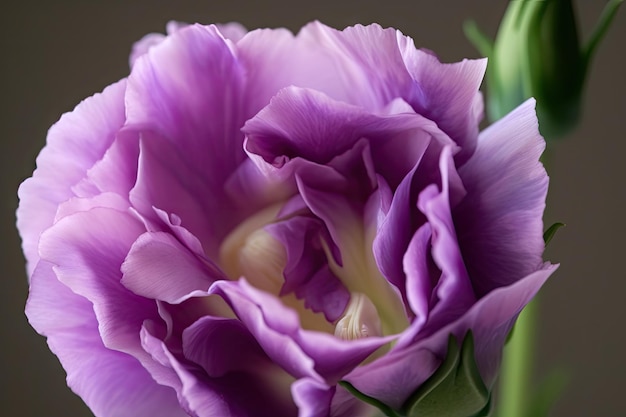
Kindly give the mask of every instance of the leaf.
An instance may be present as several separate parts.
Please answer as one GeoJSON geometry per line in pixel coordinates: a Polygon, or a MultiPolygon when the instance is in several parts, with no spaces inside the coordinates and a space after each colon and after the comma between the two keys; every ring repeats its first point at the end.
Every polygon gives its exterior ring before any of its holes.
{"type": "Polygon", "coordinates": [[[491,411],[490,393],[482,380],[474,358],[474,345],[472,333],[468,331],[460,348],[455,337],[451,335],[448,342],[448,351],[445,359],[435,373],[411,395],[402,408],[403,413],[410,417],[487,417],[491,411]]]}
{"type": "Polygon", "coordinates": [[[617,12],[617,11],[623,0],[610,0],[606,5],[594,30],[582,52],[584,62],[586,71],[589,68],[591,60],[596,49],[606,34],[611,23],[617,12]]]}
{"type": "Polygon", "coordinates": [[[543,236],[544,242],[546,247],[560,228],[565,226],[565,224],[563,223],[557,222],[552,225],[545,231],[543,236]]]}

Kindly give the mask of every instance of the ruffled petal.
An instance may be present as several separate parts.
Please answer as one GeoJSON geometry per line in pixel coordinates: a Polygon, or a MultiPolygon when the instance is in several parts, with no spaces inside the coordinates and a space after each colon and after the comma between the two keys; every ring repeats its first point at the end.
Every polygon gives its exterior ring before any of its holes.
{"type": "Polygon", "coordinates": [[[114,141],[104,154],[102,158],[93,165],[87,172],[86,176],[72,188],[73,192],[78,196],[85,197],[91,197],[99,193],[112,192],[117,194],[128,200],[128,196],[137,179],[137,170],[139,151],[139,135],[135,132],[131,130],[122,130],[116,136],[114,141]]]}
{"type": "Polygon", "coordinates": [[[296,157],[320,164],[325,164],[354,147],[359,140],[366,138],[370,146],[374,169],[389,182],[391,187],[395,187],[412,168],[421,157],[434,135],[444,141],[444,136],[435,123],[415,113],[407,112],[401,105],[382,109],[377,113],[370,112],[360,107],[337,101],[318,91],[293,87],[289,87],[284,89],[273,98],[270,104],[245,124],[243,130],[246,134],[246,150],[251,154],[260,156],[266,164],[288,171],[280,175],[287,178],[293,171],[294,167],[289,167],[289,162],[296,157]],[[403,111],[399,113],[389,113],[394,109],[403,111]],[[388,164],[392,157],[395,164],[388,164]]]}
{"type": "Polygon", "coordinates": [[[325,73],[331,73],[339,85],[336,92],[323,91],[332,95],[343,94],[342,100],[370,110],[380,110],[396,98],[405,98],[414,88],[414,82],[403,60],[400,41],[403,37],[400,32],[390,28],[384,29],[376,24],[366,26],[358,25],[340,31],[329,27],[319,22],[314,22],[304,26],[298,36],[301,42],[314,45],[325,53],[329,68],[319,69],[325,73]]]}
{"type": "Polygon", "coordinates": [[[411,309],[415,315],[415,319],[411,327],[419,332],[421,326],[429,319],[431,308],[431,296],[441,272],[436,266],[431,256],[431,245],[432,229],[429,223],[425,223],[414,234],[403,257],[403,269],[406,276],[405,290],[404,294],[411,309]]]}
{"type": "Polygon", "coordinates": [[[298,417],[326,417],[330,415],[331,402],[336,388],[330,387],[322,382],[313,378],[304,378],[295,382],[292,387],[292,393],[294,400],[298,406],[298,417]]]}
{"type": "Polygon", "coordinates": [[[192,25],[181,29],[171,35],[137,61],[129,78],[126,100],[127,110],[127,129],[134,129],[142,133],[142,151],[151,156],[140,156],[139,178],[131,197],[145,216],[152,205],[180,216],[184,225],[202,241],[209,253],[216,250],[216,243],[235,222],[230,220],[233,207],[225,197],[224,183],[244,160],[243,139],[240,128],[251,114],[246,114],[244,93],[245,71],[235,55],[232,43],[227,42],[215,26],[192,25]],[[168,181],[169,186],[153,184],[154,178],[168,181]],[[171,195],[175,191],[180,195],[171,195]],[[186,197],[183,201],[177,197],[186,197]]]}
{"type": "Polygon", "coordinates": [[[189,366],[185,363],[180,361],[172,354],[163,341],[156,336],[146,327],[142,327],[141,334],[142,346],[152,357],[154,361],[159,363],[165,368],[173,371],[173,377],[158,381],[172,387],[176,391],[180,404],[187,414],[194,417],[210,417],[218,415],[225,416],[238,415],[236,402],[230,402],[219,389],[219,384],[211,384],[203,371],[198,367],[189,366]]]}
{"type": "Polygon", "coordinates": [[[173,390],[158,384],[143,367],[138,360],[127,354],[106,348],[102,342],[91,302],[74,292],[58,280],[53,270],[53,264],[41,260],[32,275],[29,298],[25,309],[30,323],[38,332],[47,337],[50,348],[58,357],[67,373],[67,382],[71,389],[80,396],[96,415],[105,417],[109,416],[130,415],[141,417],[181,417],[186,415],[181,409],[173,390]]]}
{"type": "Polygon", "coordinates": [[[64,114],[61,118],[48,132],[47,145],[41,152],[37,159],[37,168],[31,177],[22,183],[18,192],[20,202],[17,212],[17,225],[23,240],[23,248],[27,261],[27,268],[30,276],[38,260],[37,243],[41,233],[52,224],[59,204],[74,196],[71,187],[80,181],[88,170],[101,158],[113,141],[117,132],[125,121],[124,106],[124,94],[127,80],[123,80],[106,88],[101,94],[97,94],[83,101],[71,112],[64,114]]]}
{"type": "Polygon", "coordinates": [[[348,341],[341,340],[331,334],[301,329],[298,317],[295,311],[283,305],[276,296],[257,290],[241,278],[238,282],[216,282],[211,289],[212,293],[220,294],[229,304],[233,310],[257,340],[269,357],[296,378],[310,377],[319,380],[323,377],[332,384],[362,362],[377,349],[391,341],[395,337],[371,337],[348,341]]]}
{"type": "Polygon", "coordinates": [[[505,340],[522,308],[532,299],[543,284],[558,266],[546,264],[533,273],[509,286],[498,288],[476,302],[463,316],[427,337],[407,344],[399,342],[389,353],[372,363],[359,367],[345,378],[363,393],[374,397],[395,408],[399,409],[412,392],[433,374],[445,357],[448,337],[452,334],[462,341],[468,330],[472,331],[475,344],[475,359],[485,385],[491,387],[496,377],[505,340]]]}
{"type": "MultiPolygon", "coordinates": [[[[425,215],[431,230],[431,237],[432,259],[442,273],[431,296],[431,307],[429,315],[429,325],[438,328],[443,324],[455,319],[464,314],[476,299],[457,241],[455,228],[451,214],[450,188],[461,188],[460,181],[454,167],[450,147],[444,147],[439,160],[440,180],[440,185],[432,184],[427,187],[420,193],[417,205],[421,212],[425,215]]],[[[421,278],[426,280],[426,286],[430,285],[431,276],[427,275],[421,278]]],[[[458,190],[455,194],[459,195],[463,192],[458,190]]]]}
{"type": "Polygon", "coordinates": [[[190,297],[204,295],[212,283],[218,279],[225,279],[224,275],[215,266],[191,253],[171,234],[162,232],[148,232],[140,236],[133,244],[121,267],[123,275],[121,283],[135,294],[148,298],[167,302],[171,304],[178,304],[190,297]]]}
{"type": "Polygon", "coordinates": [[[534,107],[535,102],[531,99],[481,133],[476,154],[458,171],[468,195],[453,211],[458,238],[468,272],[478,295],[482,295],[497,287],[510,284],[536,270],[542,263],[542,254],[544,249],[542,216],[548,187],[548,178],[539,158],[546,144],[539,133],[534,107]]]}
{"type": "Polygon", "coordinates": [[[289,392],[294,379],[270,361],[254,338],[239,320],[208,317],[203,317],[186,329],[182,336],[184,357],[202,367],[213,381],[228,387],[224,392],[230,396],[230,400],[248,411],[237,415],[272,416],[294,415],[296,411],[295,406],[289,392]]]}
{"type": "Polygon", "coordinates": [[[243,137],[239,130],[246,119],[243,109],[244,70],[234,53],[215,26],[192,25],[179,30],[168,37],[157,47],[153,48],[137,62],[129,78],[126,99],[128,125],[140,127],[145,131],[153,130],[171,142],[185,158],[190,169],[217,188],[241,162],[245,155],[242,149],[243,137]]]}
{"type": "Polygon", "coordinates": [[[213,284],[209,292],[223,297],[231,307],[237,316],[246,326],[270,358],[284,368],[288,373],[297,378],[316,375],[313,362],[294,341],[292,336],[299,331],[299,321],[296,313],[292,310],[283,306],[276,297],[253,288],[244,279],[237,281],[220,281],[213,284]]]}
{"type": "Polygon", "coordinates": [[[328,234],[321,221],[310,216],[295,216],[268,226],[264,229],[282,244],[285,249],[287,260],[283,274],[285,280],[280,292],[280,296],[293,293],[299,298],[304,300],[304,306],[314,312],[323,312],[326,318],[330,322],[336,321],[344,311],[350,298],[350,294],[335,275],[330,271],[322,244],[322,240],[329,241],[328,234]]]}
{"type": "MultiPolygon", "coordinates": [[[[131,69],[138,59],[149,51],[153,47],[158,45],[166,39],[166,35],[159,33],[151,33],[144,36],[139,41],[135,42],[130,53],[129,62],[131,69]]],[[[236,42],[242,38],[247,32],[244,26],[235,22],[230,23],[215,25],[219,31],[225,38],[236,42]]],[[[169,21],[166,25],[166,31],[167,35],[171,35],[181,29],[190,25],[186,23],[175,21],[169,21]]]]}
{"type": "Polygon", "coordinates": [[[483,112],[482,99],[479,89],[487,67],[487,59],[471,60],[465,59],[460,62],[443,64],[431,53],[415,49],[413,42],[410,38],[405,38],[402,42],[402,55],[407,68],[415,82],[416,87],[411,90],[411,97],[406,99],[413,107],[416,112],[434,121],[462,149],[455,156],[456,165],[461,165],[471,156],[475,149],[479,130],[479,123],[483,112]]]}
{"type": "Polygon", "coordinates": [[[125,288],[120,282],[122,275],[120,268],[132,244],[143,230],[141,223],[128,213],[106,208],[95,208],[87,212],[79,212],[64,218],[43,234],[39,245],[41,257],[52,264],[60,281],[77,294],[83,296],[91,302],[98,322],[100,334],[105,345],[110,348],[130,353],[139,358],[144,354],[140,346],[139,331],[144,320],[159,318],[155,302],[136,295],[125,288]]]}
{"type": "Polygon", "coordinates": [[[130,192],[130,199],[134,207],[146,218],[157,220],[154,208],[176,215],[183,226],[199,239],[206,254],[214,259],[217,255],[221,240],[241,216],[242,211],[229,204],[221,188],[205,180],[206,172],[201,175],[189,166],[186,151],[180,149],[165,138],[152,134],[144,134],[140,143],[139,167],[136,184],[130,192]]]}
{"type": "Polygon", "coordinates": [[[350,97],[345,101],[370,109],[380,109],[396,98],[402,98],[412,106],[415,112],[435,121],[439,127],[464,149],[456,159],[462,163],[474,150],[478,133],[478,124],[482,108],[482,101],[479,90],[486,68],[487,60],[464,60],[458,63],[443,64],[429,51],[416,49],[412,39],[393,29],[384,29],[375,24],[366,26],[357,25],[340,31],[327,27],[317,21],[304,27],[298,36],[324,49],[334,62],[333,76],[339,80],[342,87],[339,91],[349,91],[350,97]]]}

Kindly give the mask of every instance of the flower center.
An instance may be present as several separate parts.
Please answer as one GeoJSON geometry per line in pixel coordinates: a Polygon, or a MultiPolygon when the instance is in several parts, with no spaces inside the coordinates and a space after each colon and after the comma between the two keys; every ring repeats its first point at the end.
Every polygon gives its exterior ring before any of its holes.
{"type": "Polygon", "coordinates": [[[231,279],[238,279],[243,276],[255,287],[279,297],[284,305],[294,309],[299,315],[301,326],[306,329],[324,331],[346,340],[399,333],[409,325],[399,295],[379,272],[371,252],[372,236],[368,236],[364,227],[347,221],[350,226],[341,235],[340,247],[343,265],[339,266],[335,261],[326,242],[322,242],[329,267],[351,293],[351,298],[341,318],[335,323],[329,323],[321,312],[316,313],[305,306],[305,301],[297,298],[294,294],[280,294],[284,281],[284,271],[287,264],[287,252],[282,243],[263,229],[266,225],[276,222],[283,203],[269,207],[248,218],[227,236],[220,247],[220,265],[231,279]]]}
{"type": "Polygon", "coordinates": [[[304,301],[291,294],[281,295],[281,291],[284,281],[283,273],[287,263],[287,252],[281,242],[264,230],[264,226],[276,221],[282,204],[277,204],[259,212],[240,224],[237,228],[228,235],[220,247],[220,265],[231,279],[238,279],[242,276],[255,287],[279,297],[284,305],[295,310],[298,314],[302,328],[332,333],[333,325],[327,321],[322,313],[317,313],[307,308],[304,301]]]}
{"type": "Polygon", "coordinates": [[[352,340],[372,336],[382,336],[382,331],[381,322],[376,308],[369,298],[365,294],[359,293],[352,293],[350,302],[342,318],[337,322],[334,333],[336,337],[346,340],[352,340]]]}
{"type": "Polygon", "coordinates": [[[372,250],[375,231],[360,224],[357,219],[345,223],[337,238],[341,250],[342,266],[338,265],[327,245],[322,242],[331,271],[337,276],[351,293],[354,300],[356,294],[360,294],[365,297],[376,315],[381,328],[380,336],[400,333],[409,326],[409,322],[400,295],[382,275],[377,267],[372,250]]]}

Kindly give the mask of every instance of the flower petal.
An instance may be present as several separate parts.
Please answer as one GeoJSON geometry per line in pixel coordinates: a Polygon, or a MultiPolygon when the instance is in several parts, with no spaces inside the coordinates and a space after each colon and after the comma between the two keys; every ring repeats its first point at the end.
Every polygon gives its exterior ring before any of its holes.
{"type": "Polygon", "coordinates": [[[476,147],[479,117],[483,107],[479,89],[486,67],[486,60],[464,60],[458,63],[442,64],[431,52],[417,49],[412,39],[393,29],[383,29],[377,25],[349,27],[342,31],[338,31],[317,22],[304,26],[299,36],[327,50],[336,63],[332,75],[339,80],[342,87],[339,91],[352,91],[351,98],[345,101],[370,109],[380,109],[396,98],[402,98],[411,105],[416,112],[436,122],[438,126],[463,148],[456,160],[465,161],[476,147]]]}
{"type": "Polygon", "coordinates": [[[448,337],[453,334],[461,341],[469,329],[473,333],[475,344],[475,358],[485,385],[491,387],[496,377],[505,340],[513,325],[515,319],[524,306],[530,301],[557,266],[546,264],[540,269],[509,286],[497,288],[475,303],[463,316],[429,336],[420,340],[415,340],[411,343],[398,343],[394,349],[376,361],[358,368],[345,378],[364,394],[374,397],[395,408],[399,408],[414,390],[433,374],[445,356],[448,337]],[[385,381],[390,383],[381,384],[377,381],[385,381]]]}
{"type": "Polygon", "coordinates": [[[326,417],[330,415],[331,402],[336,388],[330,387],[322,382],[313,378],[302,378],[294,383],[292,387],[292,393],[294,400],[298,406],[298,417],[326,417]]]}
{"type": "Polygon", "coordinates": [[[140,346],[139,331],[144,320],[150,318],[159,319],[155,302],[136,295],[126,289],[120,282],[122,275],[120,268],[132,244],[142,231],[142,224],[128,213],[106,208],[95,208],[87,212],[80,212],[63,218],[43,234],[39,245],[41,257],[54,265],[55,272],[61,282],[68,286],[71,290],[92,302],[104,345],[110,348],[130,353],[139,358],[144,354],[140,346]]]}
{"type": "Polygon", "coordinates": [[[265,229],[284,246],[287,257],[287,261],[283,275],[285,280],[279,295],[294,293],[299,298],[304,300],[305,306],[315,312],[323,312],[328,322],[335,322],[344,311],[350,298],[350,294],[334,274],[330,271],[321,240],[330,240],[322,223],[317,219],[307,216],[295,216],[279,222],[268,225],[265,229]]]}
{"type": "Polygon", "coordinates": [[[163,232],[149,232],[141,235],[133,244],[121,267],[123,275],[121,283],[135,294],[148,298],[167,302],[171,304],[177,304],[195,295],[204,295],[212,283],[217,279],[225,279],[224,275],[213,265],[199,258],[188,250],[171,234],[163,232]]]}
{"type": "Polygon", "coordinates": [[[458,171],[467,190],[467,196],[453,211],[459,244],[477,295],[482,295],[495,288],[510,284],[536,270],[541,264],[544,247],[542,218],[548,185],[548,178],[539,158],[546,144],[539,134],[533,100],[531,99],[481,133],[476,154],[458,171]]]}
{"type": "Polygon", "coordinates": [[[221,295],[231,307],[238,317],[245,325],[259,343],[267,355],[276,363],[283,367],[288,373],[297,378],[308,376],[318,376],[313,369],[314,363],[293,340],[293,334],[299,332],[299,323],[297,315],[294,311],[283,306],[277,298],[267,293],[263,293],[247,284],[243,278],[238,281],[218,281],[211,286],[210,293],[221,295]]]}
{"type": "Polygon", "coordinates": [[[82,179],[89,168],[101,158],[113,141],[117,132],[124,122],[124,93],[126,86],[126,79],[106,88],[101,94],[97,94],[83,101],[71,112],[64,114],[61,118],[48,132],[47,145],[41,152],[37,159],[37,168],[31,177],[22,183],[18,192],[20,203],[17,212],[17,225],[23,240],[23,248],[28,263],[27,268],[30,276],[38,260],[37,243],[41,233],[52,224],[59,204],[75,195],[70,188],[82,179]]]}
{"type": "Polygon", "coordinates": [[[176,390],[180,404],[189,415],[196,417],[209,417],[217,415],[229,416],[236,415],[237,403],[229,402],[219,390],[219,384],[211,384],[201,370],[189,367],[179,361],[169,350],[164,342],[150,332],[146,327],[142,327],[141,332],[142,346],[152,357],[155,362],[159,362],[163,367],[173,370],[176,377],[158,382],[167,384],[176,390]]]}
{"type": "Polygon", "coordinates": [[[202,366],[210,377],[220,377],[230,372],[243,371],[269,363],[268,359],[256,341],[239,320],[206,316],[196,321],[193,325],[184,330],[182,339],[184,354],[186,358],[202,366]]]}
{"type": "MultiPolygon", "coordinates": [[[[293,87],[289,87],[280,91],[272,101],[252,119],[247,121],[243,129],[246,134],[246,150],[251,154],[260,156],[266,163],[280,169],[296,157],[320,164],[326,164],[334,158],[355,147],[358,141],[365,139],[369,142],[373,162],[376,172],[383,176],[393,188],[410,171],[423,154],[433,136],[446,140],[444,136],[435,123],[417,114],[409,112],[389,113],[392,108],[381,109],[380,113],[371,113],[362,108],[334,100],[328,96],[318,91],[293,87]],[[389,164],[390,157],[394,159],[394,164],[389,164]]],[[[395,106],[396,109],[404,109],[400,106],[395,106]]],[[[282,175],[287,176],[291,171],[282,175]]]]}
{"type": "Polygon", "coordinates": [[[187,151],[180,149],[168,140],[157,134],[142,134],[140,145],[139,166],[136,184],[130,192],[130,201],[142,216],[158,221],[155,208],[174,214],[180,219],[182,225],[201,241],[204,253],[216,260],[221,240],[241,216],[241,210],[233,207],[225,197],[221,187],[206,180],[207,173],[199,174],[189,166],[187,151]]]}
{"type": "MultiPolygon", "coordinates": [[[[441,325],[462,316],[476,300],[474,293],[457,240],[455,229],[451,213],[451,188],[457,188],[456,196],[463,193],[458,176],[454,167],[450,147],[445,147],[442,151],[439,162],[440,178],[440,187],[433,183],[421,191],[418,200],[418,207],[424,214],[431,227],[431,237],[432,259],[440,270],[441,274],[432,294],[437,299],[431,306],[428,325],[439,329],[441,325]]],[[[431,280],[428,275],[422,279],[431,280]]]]}
{"type": "Polygon", "coordinates": [[[38,332],[47,337],[50,348],[58,357],[67,373],[67,381],[70,388],[80,396],[96,415],[103,416],[130,415],[141,417],[165,417],[184,416],[173,390],[158,384],[143,367],[138,360],[127,354],[106,348],[103,344],[98,329],[98,322],[94,314],[92,304],[86,299],[71,290],[59,281],[53,271],[53,265],[45,261],[40,261],[32,276],[29,297],[26,308],[26,312],[30,323],[38,332]]]}
{"type": "Polygon", "coordinates": [[[143,131],[154,131],[171,142],[184,155],[189,167],[217,188],[241,162],[245,155],[242,148],[243,138],[239,130],[246,118],[243,112],[243,94],[244,70],[231,49],[215,26],[192,25],[181,29],[171,35],[158,46],[153,48],[137,62],[129,78],[126,98],[128,126],[141,127],[143,131]]]}
{"type": "Polygon", "coordinates": [[[187,228],[201,240],[208,253],[216,251],[216,241],[223,237],[234,221],[228,221],[233,208],[225,197],[223,185],[244,159],[243,136],[239,130],[250,114],[246,114],[243,90],[245,71],[235,55],[232,43],[227,42],[215,26],[192,25],[178,30],[137,61],[129,78],[126,100],[127,110],[127,128],[139,131],[142,136],[142,152],[151,156],[140,157],[140,172],[137,186],[131,196],[146,217],[152,205],[180,216],[187,228]],[[169,186],[158,185],[151,182],[156,178],[168,181],[169,186]],[[179,196],[168,194],[177,191],[181,192],[179,196]],[[185,197],[185,201],[180,201],[175,197],[185,197]]]}
{"type": "Polygon", "coordinates": [[[257,340],[269,357],[296,378],[310,377],[319,380],[321,376],[333,383],[362,362],[371,354],[379,348],[394,339],[394,337],[372,337],[348,341],[341,340],[330,334],[317,331],[302,330],[295,311],[282,305],[279,299],[272,295],[258,290],[248,284],[243,278],[236,282],[217,281],[211,288],[211,292],[222,295],[257,340]]]}

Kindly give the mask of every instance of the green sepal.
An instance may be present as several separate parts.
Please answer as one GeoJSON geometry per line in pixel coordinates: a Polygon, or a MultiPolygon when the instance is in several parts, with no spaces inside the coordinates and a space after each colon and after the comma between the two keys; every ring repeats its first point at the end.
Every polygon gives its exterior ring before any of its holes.
{"type": "Polygon", "coordinates": [[[565,224],[563,223],[558,222],[553,224],[544,232],[544,233],[543,237],[544,243],[546,247],[560,228],[565,226],[565,224]]]}
{"type": "Polygon", "coordinates": [[[402,408],[403,415],[410,417],[438,417],[442,416],[451,417],[488,417],[491,411],[490,393],[482,380],[475,361],[473,337],[471,331],[468,331],[460,348],[456,339],[452,334],[449,338],[447,356],[435,373],[411,395],[402,408]]]}
{"type": "Polygon", "coordinates": [[[356,389],[350,382],[343,380],[337,383],[344,388],[353,395],[357,398],[364,402],[369,404],[379,409],[385,416],[390,417],[402,417],[401,415],[395,412],[392,408],[378,400],[365,394],[356,389]]]}

